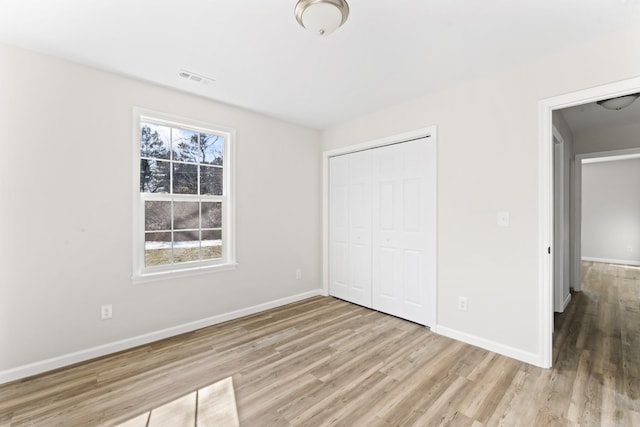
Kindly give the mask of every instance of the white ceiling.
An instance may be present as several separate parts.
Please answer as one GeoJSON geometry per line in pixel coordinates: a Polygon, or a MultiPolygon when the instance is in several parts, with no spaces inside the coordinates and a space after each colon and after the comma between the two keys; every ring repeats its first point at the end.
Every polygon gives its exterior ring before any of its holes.
{"type": "Polygon", "coordinates": [[[344,26],[325,38],[312,34],[298,26],[293,13],[295,0],[0,0],[0,41],[16,45],[190,92],[296,123],[321,129],[371,111],[434,92],[448,85],[566,49],[640,22],[640,0],[350,0],[350,17],[344,26]],[[177,74],[182,68],[216,80],[214,84],[206,86],[181,79],[177,74]]]}

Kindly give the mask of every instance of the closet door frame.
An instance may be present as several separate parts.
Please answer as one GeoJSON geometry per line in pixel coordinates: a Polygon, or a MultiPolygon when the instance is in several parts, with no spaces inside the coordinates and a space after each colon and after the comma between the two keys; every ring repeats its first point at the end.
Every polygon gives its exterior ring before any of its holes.
{"type": "MultiPolygon", "coordinates": [[[[329,159],[332,157],[384,146],[396,144],[422,138],[428,138],[435,146],[437,159],[437,126],[430,126],[391,136],[344,147],[323,152],[322,161],[322,186],[323,208],[322,219],[323,223],[322,234],[323,254],[322,279],[323,287],[322,292],[324,296],[329,296],[329,249],[330,245],[329,236],[329,219],[330,215],[329,210],[329,159]]],[[[437,324],[437,281],[430,291],[429,299],[430,303],[429,310],[431,314],[431,328],[433,329],[437,324]]],[[[437,249],[434,264],[437,269],[437,249]]],[[[437,226],[436,227],[436,246],[437,244],[437,226]]],[[[436,188],[437,186],[437,172],[436,174],[436,188]]],[[[434,273],[437,279],[437,270],[434,273]]],[[[435,220],[437,225],[437,213],[435,220]]]]}

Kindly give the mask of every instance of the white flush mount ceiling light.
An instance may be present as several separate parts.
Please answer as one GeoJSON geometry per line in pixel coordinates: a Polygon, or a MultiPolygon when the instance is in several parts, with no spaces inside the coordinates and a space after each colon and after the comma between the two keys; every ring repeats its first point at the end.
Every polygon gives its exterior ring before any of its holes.
{"type": "Polygon", "coordinates": [[[640,95],[640,94],[632,94],[609,99],[597,101],[597,104],[608,110],[620,110],[627,107],[633,103],[640,95]]]}
{"type": "Polygon", "coordinates": [[[299,0],[295,7],[295,15],[298,22],[301,26],[321,36],[330,34],[342,25],[346,21],[349,14],[349,7],[345,0],[299,0]]]}

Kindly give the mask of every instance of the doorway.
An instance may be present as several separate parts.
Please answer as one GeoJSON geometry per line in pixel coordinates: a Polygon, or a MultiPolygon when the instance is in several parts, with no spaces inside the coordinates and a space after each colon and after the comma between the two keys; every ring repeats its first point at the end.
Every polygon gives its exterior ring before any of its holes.
{"type": "Polygon", "coordinates": [[[638,148],[576,155],[576,180],[574,189],[580,208],[574,212],[574,221],[578,230],[582,230],[576,242],[578,253],[573,261],[579,266],[585,261],[600,262],[624,265],[640,265],[640,198],[639,194],[640,178],[640,140],[638,148]]]}
{"type": "MultiPolygon", "coordinates": [[[[544,367],[551,367],[553,356],[553,340],[554,298],[555,292],[554,285],[555,263],[552,254],[555,250],[554,245],[554,158],[553,154],[554,150],[553,123],[552,115],[554,111],[576,106],[593,103],[599,100],[613,98],[640,92],[640,77],[580,91],[543,100],[539,102],[539,115],[540,119],[539,136],[539,274],[539,306],[541,311],[539,319],[539,331],[540,365],[544,367]]],[[[576,264],[576,257],[579,257],[579,251],[574,250],[571,263],[575,270],[576,264]]]]}

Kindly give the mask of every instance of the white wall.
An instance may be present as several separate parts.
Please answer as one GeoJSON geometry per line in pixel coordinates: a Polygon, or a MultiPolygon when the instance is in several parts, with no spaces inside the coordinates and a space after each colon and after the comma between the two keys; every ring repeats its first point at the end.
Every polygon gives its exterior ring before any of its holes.
{"type": "Polygon", "coordinates": [[[360,117],[329,129],[323,133],[323,146],[326,151],[430,125],[438,125],[438,330],[535,363],[541,362],[542,351],[539,347],[543,312],[539,306],[538,199],[538,137],[539,125],[538,102],[542,99],[640,75],[640,56],[636,54],[640,36],[640,26],[565,52],[560,55],[499,73],[360,117]],[[496,213],[503,210],[511,212],[511,226],[506,228],[496,227],[496,213]],[[467,296],[468,312],[457,311],[457,296],[467,296]]]}
{"type": "Polygon", "coordinates": [[[582,258],[587,259],[640,265],[640,159],[631,159],[582,164],[582,258]]]}
{"type": "Polygon", "coordinates": [[[14,368],[217,315],[302,294],[319,293],[321,269],[320,137],[319,132],[161,87],[0,44],[0,131],[3,149],[0,158],[0,181],[2,238],[0,244],[0,376],[14,368]],[[237,129],[237,259],[239,263],[237,270],[179,279],[132,285],[132,180],[138,179],[132,171],[133,106],[156,110],[237,129]],[[99,320],[99,306],[104,303],[113,303],[114,317],[108,321],[99,320]],[[295,268],[302,268],[302,280],[295,280],[295,268]]]}

